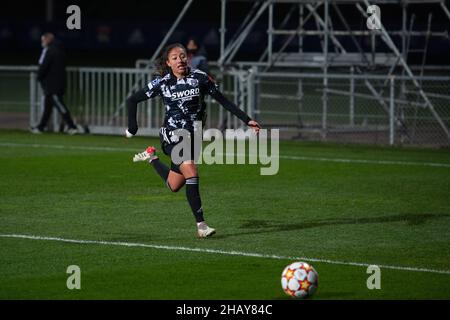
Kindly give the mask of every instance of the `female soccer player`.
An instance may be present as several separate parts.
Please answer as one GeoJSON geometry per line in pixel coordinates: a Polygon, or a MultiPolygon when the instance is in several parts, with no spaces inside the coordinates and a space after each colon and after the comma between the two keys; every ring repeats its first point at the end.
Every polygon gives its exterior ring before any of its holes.
{"type": "MultiPolygon", "coordinates": [[[[155,147],[148,147],[145,151],[135,155],[132,161],[148,161],[154,168],[172,192],[176,192],[186,184],[186,196],[197,223],[197,233],[200,238],[205,238],[214,234],[215,230],[207,225],[204,219],[202,205],[199,190],[199,180],[197,167],[194,160],[196,155],[191,151],[191,156],[180,164],[173,162],[172,151],[177,144],[182,142],[178,133],[180,129],[186,129],[193,137],[194,129],[194,121],[203,121],[205,114],[203,99],[205,94],[209,94],[225,108],[258,133],[261,127],[244,112],[226,98],[218,89],[212,78],[202,71],[189,68],[187,62],[187,51],[183,45],[176,43],[166,47],[157,63],[160,75],[152,81],[144,88],[136,92],[127,99],[128,119],[128,128],[126,132],[126,137],[132,137],[137,133],[138,129],[136,116],[138,103],[158,95],[162,97],[166,110],[163,126],[160,130],[160,138],[162,151],[167,155],[171,156],[171,165],[170,169],[158,159],[155,147]]],[[[192,143],[191,150],[195,151],[192,143]]]]}

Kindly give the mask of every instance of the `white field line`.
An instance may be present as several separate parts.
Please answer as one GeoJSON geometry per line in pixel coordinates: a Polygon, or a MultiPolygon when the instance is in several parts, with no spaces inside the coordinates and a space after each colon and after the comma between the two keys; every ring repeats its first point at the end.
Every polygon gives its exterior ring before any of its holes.
{"type": "MultiPolygon", "coordinates": [[[[377,160],[357,159],[335,158],[314,157],[300,156],[280,155],[279,158],[282,159],[292,160],[309,161],[335,162],[340,163],[354,163],[367,164],[390,165],[415,166],[420,166],[441,167],[450,168],[450,163],[422,162],[405,161],[387,160],[377,160]]],[[[62,149],[75,150],[105,151],[120,152],[140,152],[141,150],[127,148],[107,147],[91,146],[93,147],[85,146],[52,145],[42,144],[34,144],[18,143],[0,142],[0,147],[34,148],[62,149]]],[[[218,153],[218,155],[233,155],[227,153],[223,154],[218,153]]],[[[242,154],[236,154],[236,156],[240,156],[242,154]]]]}
{"type": "Polygon", "coordinates": [[[330,264],[366,267],[372,265],[376,265],[381,268],[405,271],[434,273],[437,274],[450,274],[450,270],[442,270],[423,268],[374,264],[343,261],[306,257],[284,256],[268,254],[234,251],[228,251],[215,249],[195,248],[176,246],[172,246],[140,243],[120,242],[93,240],[86,240],[70,239],[55,237],[28,235],[14,234],[0,234],[0,237],[5,238],[14,238],[35,240],[52,241],[80,244],[107,245],[110,246],[140,247],[164,250],[169,250],[195,252],[228,255],[251,257],[260,258],[296,261],[316,262],[330,264]]]}
{"type": "Polygon", "coordinates": [[[7,147],[28,148],[26,147],[33,148],[37,148],[60,149],[78,150],[99,151],[107,151],[120,152],[124,151],[129,152],[136,152],[139,150],[126,148],[108,147],[103,147],[95,146],[91,147],[87,146],[78,146],[62,145],[34,144],[20,143],[16,143],[0,142],[0,146],[7,147]]]}

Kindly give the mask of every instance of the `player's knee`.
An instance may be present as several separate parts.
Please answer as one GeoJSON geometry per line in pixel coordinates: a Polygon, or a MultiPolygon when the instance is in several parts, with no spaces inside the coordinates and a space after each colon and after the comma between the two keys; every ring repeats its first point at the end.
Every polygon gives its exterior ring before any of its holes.
{"type": "Polygon", "coordinates": [[[198,176],[197,168],[194,162],[192,161],[184,161],[180,166],[180,171],[186,179],[189,179],[189,177],[194,177],[198,176]]]}
{"type": "Polygon", "coordinates": [[[175,193],[179,191],[182,188],[183,184],[181,185],[176,186],[172,186],[168,181],[166,184],[170,191],[175,193]]]}

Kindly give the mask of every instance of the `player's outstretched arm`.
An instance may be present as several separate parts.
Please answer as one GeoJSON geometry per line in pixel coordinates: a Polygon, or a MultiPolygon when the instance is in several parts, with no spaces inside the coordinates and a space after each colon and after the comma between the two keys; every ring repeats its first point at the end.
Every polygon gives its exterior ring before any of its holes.
{"type": "Polygon", "coordinates": [[[130,138],[136,134],[138,130],[137,119],[137,105],[138,103],[146,100],[150,98],[146,95],[146,89],[141,89],[127,98],[126,103],[128,114],[128,128],[126,131],[126,137],[130,138]]]}
{"type": "Polygon", "coordinates": [[[255,133],[258,134],[260,129],[261,129],[261,127],[259,123],[253,120],[250,120],[247,124],[248,126],[252,128],[255,133]]]}
{"type": "Polygon", "coordinates": [[[227,110],[233,114],[241,120],[247,125],[253,129],[256,134],[258,134],[261,127],[257,121],[251,119],[246,113],[225,97],[220,91],[216,91],[211,94],[214,99],[219,103],[227,110]]]}

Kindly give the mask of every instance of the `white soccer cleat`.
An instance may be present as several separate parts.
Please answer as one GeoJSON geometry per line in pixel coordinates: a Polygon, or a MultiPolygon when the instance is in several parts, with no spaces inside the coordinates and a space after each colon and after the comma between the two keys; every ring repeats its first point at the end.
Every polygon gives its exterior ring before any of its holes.
{"type": "Polygon", "coordinates": [[[154,147],[150,146],[143,152],[139,153],[138,153],[134,155],[133,162],[147,161],[150,162],[153,160],[158,158],[156,155],[156,150],[154,147]]]}
{"type": "Polygon", "coordinates": [[[39,129],[40,128],[35,127],[31,127],[30,130],[31,133],[36,134],[41,134],[44,132],[39,129]]]}
{"type": "Polygon", "coordinates": [[[68,130],[68,134],[70,135],[74,135],[79,133],[78,129],[76,128],[71,128],[68,130]]]}
{"type": "Polygon", "coordinates": [[[128,131],[128,128],[127,130],[126,128],[125,133],[126,138],[132,138],[134,135],[128,131]]]}
{"type": "Polygon", "coordinates": [[[211,236],[215,234],[216,232],[217,231],[213,228],[211,228],[205,223],[201,223],[198,227],[198,231],[197,233],[199,238],[206,238],[211,236]]]}

